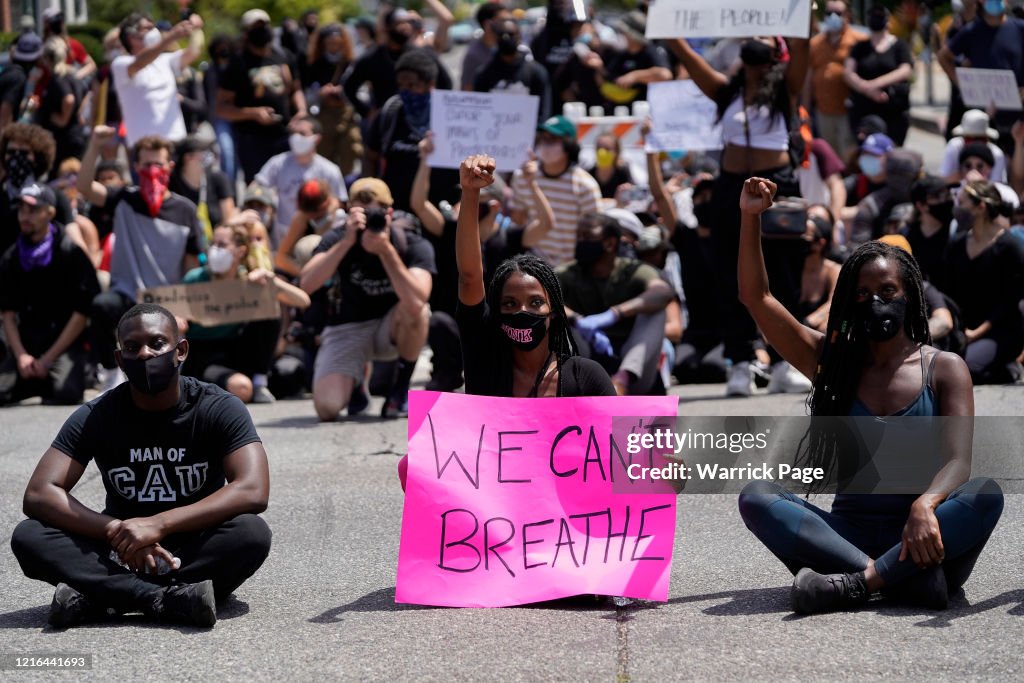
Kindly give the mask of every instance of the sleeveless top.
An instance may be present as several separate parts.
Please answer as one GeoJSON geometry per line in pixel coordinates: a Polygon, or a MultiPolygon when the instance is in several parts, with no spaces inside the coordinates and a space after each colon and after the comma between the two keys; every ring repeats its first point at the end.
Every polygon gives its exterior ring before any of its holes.
{"type": "Polygon", "coordinates": [[[726,109],[721,119],[722,135],[725,144],[776,151],[788,151],[790,141],[786,118],[781,112],[772,115],[769,105],[754,105],[743,107],[743,96],[737,96],[726,109]],[[746,128],[749,124],[749,136],[746,128]]]}
{"type": "MultiPolygon", "coordinates": [[[[837,493],[834,498],[831,512],[841,515],[902,524],[908,517],[911,505],[919,496],[915,494],[853,494],[837,493]]],[[[937,396],[934,387],[934,368],[937,358],[941,352],[935,350],[926,366],[924,354],[922,350],[921,357],[922,389],[914,400],[899,411],[886,416],[875,416],[859,399],[855,398],[850,411],[850,417],[925,417],[938,416],[939,412],[937,396]]]]}

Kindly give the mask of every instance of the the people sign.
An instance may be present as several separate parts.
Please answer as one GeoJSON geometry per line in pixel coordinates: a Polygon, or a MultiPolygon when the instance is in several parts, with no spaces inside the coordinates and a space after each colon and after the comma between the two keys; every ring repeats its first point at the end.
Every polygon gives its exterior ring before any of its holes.
{"type": "Polygon", "coordinates": [[[646,33],[647,38],[686,38],[747,37],[765,35],[807,38],[810,33],[811,0],[658,0],[649,6],[646,33]]]}
{"type": "Polygon", "coordinates": [[[434,151],[429,160],[430,167],[439,168],[457,168],[469,154],[486,154],[495,158],[498,171],[511,171],[522,165],[533,147],[537,124],[538,97],[530,95],[522,95],[434,90],[431,96],[431,130],[433,137],[434,151]]]}
{"type": "Polygon", "coordinates": [[[529,603],[582,594],[601,594],[662,601],[667,599],[675,526],[675,493],[669,488],[630,492],[626,470],[632,460],[640,463],[642,456],[628,454],[625,434],[612,433],[614,416],[647,416],[647,424],[662,415],[674,420],[678,403],[676,397],[619,397],[547,399],[510,399],[430,392],[410,393],[408,480],[402,526],[396,588],[396,602],[448,606],[494,607],[529,603]]]}

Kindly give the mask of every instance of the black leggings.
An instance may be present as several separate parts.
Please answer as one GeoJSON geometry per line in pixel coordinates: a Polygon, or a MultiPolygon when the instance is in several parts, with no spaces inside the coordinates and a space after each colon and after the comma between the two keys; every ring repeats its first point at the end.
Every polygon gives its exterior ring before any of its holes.
{"type": "Polygon", "coordinates": [[[243,514],[212,528],[198,532],[168,536],[159,544],[181,560],[181,569],[157,576],[133,572],[110,559],[111,548],[108,543],[68,533],[33,519],[24,520],[16,527],[11,540],[12,550],[26,576],[52,584],[65,583],[83,595],[95,606],[114,609],[122,613],[141,611],[152,614],[155,600],[160,596],[160,589],[170,585],[212,580],[217,602],[221,602],[259,569],[269,553],[272,533],[262,518],[252,514],[243,514]]]}
{"type": "Polygon", "coordinates": [[[272,319],[245,323],[237,334],[227,338],[210,340],[190,340],[190,351],[183,368],[183,374],[225,387],[228,378],[235,373],[241,373],[251,378],[254,374],[269,374],[281,327],[281,319],[272,319]]]}
{"type": "MultiPolygon", "coordinates": [[[[740,221],[739,201],[744,182],[751,176],[765,177],[778,184],[778,196],[799,196],[799,184],[791,168],[785,167],[742,174],[737,174],[723,171],[715,181],[712,198],[718,223],[710,228],[717,281],[716,286],[725,357],[735,363],[754,359],[754,343],[758,336],[755,323],[738,298],[737,265],[739,251],[740,221]]],[[[764,239],[762,245],[771,293],[795,316],[798,311],[803,263],[808,243],[799,239],[764,239]]]]}

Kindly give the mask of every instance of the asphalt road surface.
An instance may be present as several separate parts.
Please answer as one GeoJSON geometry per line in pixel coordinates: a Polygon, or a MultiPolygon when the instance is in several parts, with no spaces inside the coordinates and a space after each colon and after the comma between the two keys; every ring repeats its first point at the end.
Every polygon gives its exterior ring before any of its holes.
{"type": "MultiPolygon", "coordinates": [[[[275,535],[268,563],[229,602],[212,631],[153,625],[135,618],[55,632],[45,624],[53,588],[23,577],[6,543],[0,551],[0,655],[93,654],[93,669],[80,675],[87,680],[524,680],[651,681],[764,679],[768,680],[979,679],[1019,680],[1024,674],[1020,643],[1024,635],[1024,583],[1019,570],[1024,542],[1024,508],[1020,496],[1008,496],[1004,515],[966,588],[966,597],[946,612],[934,613],[874,603],[858,613],[796,618],[788,608],[789,573],[741,524],[734,495],[681,496],[669,602],[620,608],[584,600],[505,609],[437,609],[394,604],[394,582],[403,497],[395,475],[395,464],[406,447],[406,422],[366,419],[319,426],[309,400],[254,406],[251,412],[271,458],[272,502],[265,516],[275,535]]],[[[31,469],[70,409],[32,405],[0,410],[0,468],[0,526],[6,535],[21,518],[20,498],[31,469]]],[[[678,389],[681,415],[802,415],[802,397],[761,395],[748,399],[723,400],[721,384],[678,389]]],[[[977,389],[978,414],[1024,415],[1024,386],[977,389]]],[[[93,466],[75,491],[87,505],[102,506],[102,485],[93,466]]]]}

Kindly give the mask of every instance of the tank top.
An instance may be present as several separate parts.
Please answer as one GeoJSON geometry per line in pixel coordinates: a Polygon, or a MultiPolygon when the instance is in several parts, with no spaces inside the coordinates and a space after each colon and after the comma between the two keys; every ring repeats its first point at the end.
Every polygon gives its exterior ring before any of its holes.
{"type": "Polygon", "coordinates": [[[767,105],[754,105],[743,107],[743,96],[738,96],[727,107],[721,119],[723,141],[727,144],[776,151],[789,151],[789,132],[785,116],[777,111],[774,116],[767,105]],[[749,124],[749,136],[747,129],[749,124]]]}
{"type": "MultiPolygon", "coordinates": [[[[837,493],[833,501],[832,512],[840,515],[901,524],[906,521],[912,504],[919,497],[915,494],[851,494],[837,493]]],[[[935,350],[926,368],[924,351],[921,356],[922,388],[916,398],[902,409],[885,417],[927,417],[939,415],[937,396],[934,387],[934,367],[940,352],[935,350]]],[[[884,417],[874,415],[859,399],[855,398],[850,411],[850,417],[884,417]]]]}

